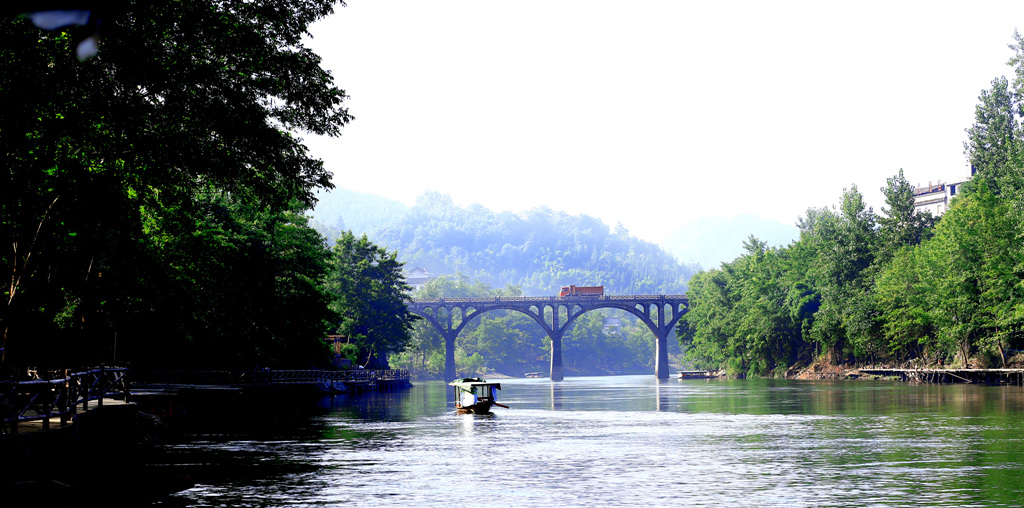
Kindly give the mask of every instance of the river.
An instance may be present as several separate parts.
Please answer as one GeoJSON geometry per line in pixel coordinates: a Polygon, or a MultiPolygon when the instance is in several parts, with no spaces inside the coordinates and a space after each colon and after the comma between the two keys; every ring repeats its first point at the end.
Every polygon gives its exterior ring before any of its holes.
{"type": "Polygon", "coordinates": [[[1021,506],[1024,502],[1024,388],[1018,386],[924,385],[879,381],[713,380],[656,380],[653,376],[571,377],[555,384],[545,379],[503,379],[498,399],[511,409],[495,408],[492,415],[457,415],[448,399],[448,387],[441,382],[422,382],[405,392],[335,397],[252,411],[250,418],[232,418],[199,433],[193,441],[166,445],[165,470],[189,474],[195,486],[160,500],[163,506],[412,506],[594,507],[599,506],[1021,506]]]}

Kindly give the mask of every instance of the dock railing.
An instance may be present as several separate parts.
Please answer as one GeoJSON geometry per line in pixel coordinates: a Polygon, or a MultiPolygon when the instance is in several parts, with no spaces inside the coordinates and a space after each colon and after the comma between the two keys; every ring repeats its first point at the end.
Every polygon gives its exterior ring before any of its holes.
{"type": "Polygon", "coordinates": [[[262,382],[279,384],[296,383],[350,382],[392,381],[409,380],[409,371],[403,369],[373,370],[351,369],[338,371],[324,370],[269,370],[262,373],[258,371],[254,372],[253,380],[257,380],[261,377],[265,378],[262,382]]]}
{"type": "Polygon", "coordinates": [[[309,384],[339,382],[347,382],[351,383],[385,381],[410,381],[409,371],[404,369],[379,369],[321,370],[316,369],[296,370],[268,369],[270,368],[240,371],[168,371],[144,373],[136,373],[137,382],[155,384],[170,384],[238,386],[289,384],[309,384]]]}
{"type": "Polygon", "coordinates": [[[17,381],[0,381],[0,434],[17,433],[19,424],[34,421],[40,421],[43,429],[49,429],[50,419],[59,417],[62,426],[67,424],[71,417],[79,411],[86,411],[93,400],[101,407],[105,397],[129,399],[130,387],[126,368],[109,368],[101,367],[79,372],[65,372],[62,376],[49,379],[37,379],[17,381]]]}
{"type": "MultiPolygon", "coordinates": [[[[65,426],[76,413],[87,410],[92,402],[102,407],[104,398],[122,399],[127,402],[131,394],[127,368],[113,368],[101,367],[77,372],[66,372],[58,376],[51,372],[48,379],[35,379],[12,381],[0,381],[0,434],[17,433],[19,424],[35,421],[39,421],[43,430],[49,430],[51,419],[60,418],[60,425],[65,426]]],[[[147,378],[155,375],[164,382],[196,386],[211,385],[245,386],[250,385],[325,384],[338,383],[369,384],[410,381],[409,370],[399,369],[377,370],[288,370],[260,369],[249,371],[184,371],[140,374],[133,374],[133,378],[139,378],[143,381],[155,381],[147,378]]]]}

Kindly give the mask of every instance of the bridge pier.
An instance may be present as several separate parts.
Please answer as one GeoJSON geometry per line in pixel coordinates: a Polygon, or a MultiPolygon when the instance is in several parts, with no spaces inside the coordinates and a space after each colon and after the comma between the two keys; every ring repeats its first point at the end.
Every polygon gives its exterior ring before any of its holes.
{"type": "Polygon", "coordinates": [[[673,331],[671,328],[663,332],[659,332],[656,341],[655,374],[656,378],[661,379],[665,379],[669,378],[668,356],[668,335],[673,331]]]}
{"type": "Polygon", "coordinates": [[[656,310],[657,328],[651,330],[655,332],[656,338],[655,376],[659,379],[667,379],[669,376],[668,359],[668,336],[674,332],[676,323],[680,315],[677,308],[670,311],[663,305],[659,305],[656,310]],[[672,315],[666,316],[667,311],[672,315]],[[668,323],[665,322],[668,317],[668,323]]]}
{"type": "Polygon", "coordinates": [[[455,344],[456,334],[448,332],[444,334],[445,344],[445,370],[444,379],[447,383],[456,379],[455,344]]]}
{"type": "Polygon", "coordinates": [[[553,335],[550,337],[551,343],[550,366],[550,381],[561,381],[564,379],[563,372],[562,354],[561,339],[561,334],[557,336],[553,335]]]}

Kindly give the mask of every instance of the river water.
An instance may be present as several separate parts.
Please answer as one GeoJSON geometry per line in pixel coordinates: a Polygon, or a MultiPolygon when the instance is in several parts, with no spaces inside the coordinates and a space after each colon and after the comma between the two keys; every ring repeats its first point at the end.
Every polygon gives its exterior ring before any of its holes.
{"type": "Polygon", "coordinates": [[[1024,388],[1018,386],[922,385],[878,381],[706,380],[656,380],[653,376],[571,377],[555,384],[545,379],[504,379],[497,399],[511,409],[495,408],[492,415],[457,415],[443,382],[423,382],[404,392],[333,397],[254,412],[251,426],[234,420],[198,433],[195,440],[166,446],[166,469],[189,475],[195,486],[162,499],[160,504],[175,506],[508,506],[512,507],[679,506],[1024,506],[1024,388]]]}

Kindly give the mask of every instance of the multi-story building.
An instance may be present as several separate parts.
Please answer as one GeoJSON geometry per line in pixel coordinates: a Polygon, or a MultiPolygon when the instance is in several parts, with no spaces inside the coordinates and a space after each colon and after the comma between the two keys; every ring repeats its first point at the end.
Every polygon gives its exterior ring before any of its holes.
{"type": "Polygon", "coordinates": [[[960,185],[964,182],[950,183],[944,183],[940,181],[934,185],[930,181],[927,186],[917,187],[914,188],[915,212],[919,213],[925,211],[929,211],[933,216],[937,217],[943,215],[948,208],[951,199],[956,196],[960,185]]]}
{"type": "MultiPolygon", "coordinates": [[[[927,186],[918,186],[914,188],[915,210],[916,213],[921,212],[926,210],[936,217],[943,215],[948,209],[950,202],[960,191],[960,186],[971,178],[969,178],[953,183],[943,183],[941,180],[936,184],[929,182],[927,186]]],[[[971,176],[973,177],[975,171],[972,167],[971,176]]]]}

